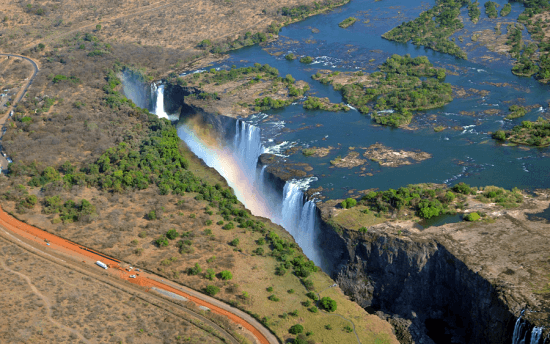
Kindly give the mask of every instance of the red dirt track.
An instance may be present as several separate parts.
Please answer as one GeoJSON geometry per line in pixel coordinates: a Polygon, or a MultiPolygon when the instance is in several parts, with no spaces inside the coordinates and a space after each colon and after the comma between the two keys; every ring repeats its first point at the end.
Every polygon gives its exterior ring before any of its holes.
{"type": "Polygon", "coordinates": [[[119,260],[105,255],[72,242],[20,221],[11,216],[0,207],[0,226],[14,233],[43,245],[50,243],[49,249],[60,251],[71,256],[79,261],[85,259],[93,261],[102,261],[114,269],[119,277],[132,283],[146,288],[149,290],[154,287],[168,291],[186,298],[198,305],[209,308],[214,313],[225,316],[235,323],[239,324],[252,333],[261,344],[271,344],[269,340],[255,327],[244,319],[226,310],[211,303],[194,296],[188,294],[168,285],[145,276],[147,274],[142,272],[135,278],[130,278],[130,273],[122,268],[119,260]]]}

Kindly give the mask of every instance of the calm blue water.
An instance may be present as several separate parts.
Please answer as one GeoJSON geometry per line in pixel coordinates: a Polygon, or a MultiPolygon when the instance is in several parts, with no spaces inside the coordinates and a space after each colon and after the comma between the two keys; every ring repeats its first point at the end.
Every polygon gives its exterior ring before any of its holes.
{"type": "MultiPolygon", "coordinates": [[[[388,57],[394,54],[426,55],[434,65],[459,72],[457,76],[448,75],[446,81],[457,87],[490,91],[487,97],[477,95],[462,99],[458,98],[446,106],[418,114],[411,124],[419,130],[392,129],[373,125],[370,118],[353,110],[345,113],[304,110],[301,103],[283,109],[251,117],[248,121],[262,128],[264,146],[274,146],[287,141],[283,146],[299,145],[305,147],[336,147],[326,158],[305,157],[300,153],[289,156],[290,161],[308,162],[314,169],[312,173],[319,178],[311,187],[323,186],[325,196],[341,198],[348,189],[395,188],[408,184],[427,182],[454,184],[458,182],[465,182],[475,186],[496,185],[508,188],[550,188],[550,160],[543,155],[550,153],[548,148],[507,147],[495,143],[487,133],[501,128],[508,129],[526,119],[532,120],[548,114],[549,86],[542,85],[532,78],[518,78],[511,73],[512,62],[505,56],[490,52],[469,39],[474,31],[494,28],[497,22],[511,22],[524,10],[521,4],[512,3],[513,11],[509,16],[490,21],[485,15],[482,1],[480,6],[482,13],[480,22],[475,25],[469,21],[466,8],[462,12],[465,29],[453,35],[468,54],[468,61],[462,60],[409,44],[394,43],[383,39],[381,35],[401,23],[415,18],[422,11],[433,6],[434,1],[386,0],[382,2],[371,0],[353,0],[351,3],[326,14],[315,16],[282,29],[279,40],[264,47],[256,46],[235,51],[220,66],[246,66],[256,62],[276,67],[281,75],[292,74],[295,78],[307,81],[311,87],[310,95],[330,98],[334,103],[343,101],[340,93],[310,78],[320,69],[351,71],[362,69],[372,71],[388,57]],[[371,161],[362,166],[367,170],[331,168],[330,160],[348,155],[348,147],[367,147],[378,142],[395,149],[420,150],[432,154],[433,158],[416,164],[395,168],[382,167],[371,161]],[[537,108],[530,111],[526,117],[512,121],[502,120],[508,113],[509,100],[514,104],[543,106],[542,112],[537,108]],[[315,57],[315,64],[305,65],[296,60],[287,62],[283,57],[288,52],[315,57]],[[337,24],[351,15],[360,20],[347,29],[340,29],[337,24]],[[461,128],[458,130],[448,129],[437,134],[432,130],[435,124],[461,128]],[[496,87],[485,83],[510,83],[514,87],[496,87]],[[502,110],[497,115],[488,115],[480,112],[493,109],[502,110]],[[461,111],[475,112],[476,116],[460,115],[461,111]],[[487,62],[486,55],[499,60],[487,62]],[[364,172],[371,172],[374,176],[364,176],[364,172]],[[314,126],[310,129],[296,130],[308,126],[314,126]],[[457,40],[461,35],[464,39],[462,43],[457,40]],[[269,55],[282,51],[283,55],[269,55]]],[[[507,0],[497,0],[503,6],[507,0]]],[[[506,34],[506,24],[500,29],[506,34]]]]}

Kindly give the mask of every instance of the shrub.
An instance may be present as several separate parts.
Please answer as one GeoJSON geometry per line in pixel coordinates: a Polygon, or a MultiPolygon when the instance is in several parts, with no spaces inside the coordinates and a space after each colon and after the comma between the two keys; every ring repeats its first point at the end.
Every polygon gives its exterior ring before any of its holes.
{"type": "Polygon", "coordinates": [[[332,329],[332,326],[330,324],[326,324],[328,325],[325,325],[325,329],[330,330],[332,329]]]}
{"type": "Polygon", "coordinates": [[[270,300],[276,302],[280,301],[280,300],[277,296],[273,295],[271,295],[267,298],[270,300]]]}
{"type": "Polygon", "coordinates": [[[169,245],[169,241],[168,240],[165,236],[162,236],[155,240],[156,245],[160,247],[165,247],[169,245]]]}
{"type": "Polygon", "coordinates": [[[296,59],[296,56],[292,53],[290,53],[286,55],[285,58],[286,60],[291,61],[296,59]]]}
{"type": "Polygon", "coordinates": [[[319,299],[318,298],[317,294],[316,294],[312,292],[308,292],[307,294],[306,292],[306,296],[311,299],[315,301],[319,299]]]}
{"type": "Polygon", "coordinates": [[[307,279],[308,280],[303,280],[303,283],[306,289],[311,291],[312,290],[316,289],[314,288],[314,284],[311,280],[307,279]]]}
{"type": "Polygon", "coordinates": [[[175,229],[171,229],[166,233],[166,237],[171,240],[172,240],[176,239],[179,235],[179,234],[175,229]]]}
{"type": "Polygon", "coordinates": [[[231,272],[227,270],[223,270],[225,271],[220,272],[219,277],[220,279],[225,280],[231,280],[233,277],[231,272]]]}
{"type": "Polygon", "coordinates": [[[481,216],[476,212],[472,212],[464,216],[464,220],[473,222],[479,220],[481,216]]]}
{"type": "Polygon", "coordinates": [[[265,289],[269,292],[272,292],[273,291],[273,287],[269,286],[271,287],[269,287],[265,289]]]}
{"type": "Polygon", "coordinates": [[[264,238],[260,238],[257,240],[257,244],[259,245],[263,245],[265,244],[265,240],[264,238]]]}
{"type": "Polygon", "coordinates": [[[303,326],[299,324],[298,324],[291,326],[289,330],[289,333],[294,334],[299,334],[303,332],[304,330],[303,326]]]}
{"type": "Polygon", "coordinates": [[[239,242],[240,242],[239,238],[236,238],[234,239],[230,242],[231,247],[232,246],[236,246],[234,247],[238,246],[239,242]]]}
{"type": "Polygon", "coordinates": [[[151,210],[147,215],[147,219],[149,220],[153,220],[157,219],[157,215],[155,210],[151,210]]]}
{"type": "Polygon", "coordinates": [[[351,326],[347,325],[344,327],[344,331],[348,333],[349,333],[353,332],[353,328],[351,326]]]}
{"type": "Polygon", "coordinates": [[[204,290],[207,295],[212,296],[216,295],[220,290],[217,286],[211,285],[207,285],[204,290]]]}
{"type": "Polygon", "coordinates": [[[318,312],[318,308],[316,306],[312,306],[312,307],[308,309],[309,311],[313,313],[317,313],[318,312]]]}
{"type": "Polygon", "coordinates": [[[190,275],[197,275],[201,273],[202,271],[202,269],[198,263],[194,263],[196,264],[192,267],[187,269],[189,270],[186,272],[190,275]]]}
{"type": "Polygon", "coordinates": [[[355,199],[351,198],[347,198],[346,200],[342,202],[342,207],[348,209],[353,207],[356,206],[357,203],[355,199]]]}
{"type": "Polygon", "coordinates": [[[320,302],[320,303],[323,308],[324,309],[329,312],[333,312],[336,311],[337,307],[337,302],[329,297],[323,297],[320,302]]]}
{"type": "Polygon", "coordinates": [[[225,226],[221,227],[225,230],[229,230],[234,229],[234,225],[233,222],[228,222],[225,226]]]}
{"type": "Polygon", "coordinates": [[[206,278],[210,280],[213,280],[215,276],[215,271],[212,269],[210,268],[206,270],[205,277],[206,278]]]}

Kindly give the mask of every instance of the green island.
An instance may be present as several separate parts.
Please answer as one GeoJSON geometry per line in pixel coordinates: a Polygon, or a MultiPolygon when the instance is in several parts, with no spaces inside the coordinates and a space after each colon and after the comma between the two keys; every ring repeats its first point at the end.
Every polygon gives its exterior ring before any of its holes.
{"type": "Polygon", "coordinates": [[[264,111],[270,109],[281,108],[290,104],[303,96],[305,92],[309,90],[307,83],[295,80],[291,75],[281,77],[277,69],[266,64],[262,65],[257,63],[252,66],[239,68],[233,67],[229,70],[217,70],[213,68],[201,73],[195,73],[180,77],[175,73],[171,73],[167,79],[169,83],[183,87],[195,87],[200,93],[193,93],[186,97],[186,101],[193,105],[209,106],[212,111],[217,113],[227,111],[231,108],[223,107],[225,100],[234,101],[248,111],[264,111]],[[257,94],[264,94],[260,99],[257,94]]]}
{"type": "Polygon", "coordinates": [[[338,26],[342,28],[346,28],[354,24],[357,20],[357,18],[353,17],[349,17],[338,24],[338,26]]]}
{"type": "Polygon", "coordinates": [[[500,13],[501,16],[504,17],[510,14],[511,12],[511,5],[510,3],[506,3],[501,10],[500,13]]]}
{"type": "Polygon", "coordinates": [[[470,18],[470,19],[475,25],[479,20],[479,18],[481,14],[481,12],[479,8],[480,3],[476,0],[475,2],[470,2],[468,5],[468,14],[470,18]]]}
{"type": "Polygon", "coordinates": [[[450,0],[438,0],[435,6],[429,10],[423,12],[414,20],[403,23],[382,35],[383,38],[393,41],[405,43],[411,41],[414,45],[424,46],[433,50],[452,55],[462,59],[467,59],[466,53],[457,45],[448,39],[452,34],[464,27],[459,18],[460,12],[460,8],[470,3],[469,0],[462,0],[458,1],[450,0]]]}
{"type": "Polygon", "coordinates": [[[524,121],[519,125],[514,126],[511,130],[498,130],[491,135],[495,139],[503,142],[508,141],[514,144],[527,145],[532,146],[545,147],[550,145],[550,121],[540,118],[536,121],[524,121]]]}
{"type": "Polygon", "coordinates": [[[313,58],[309,56],[305,56],[299,59],[300,62],[306,64],[311,64],[313,62],[313,58]]]}
{"type": "Polygon", "coordinates": [[[348,112],[351,109],[343,103],[336,104],[332,103],[331,104],[329,98],[320,98],[311,96],[304,102],[303,106],[305,109],[312,110],[322,110],[335,112],[342,111],[348,112]]]}
{"type": "MultiPolygon", "coordinates": [[[[332,225],[336,228],[351,228],[360,232],[367,233],[367,227],[385,221],[389,218],[401,220],[422,220],[445,214],[453,215],[464,211],[472,200],[485,204],[494,203],[506,209],[515,208],[522,204],[524,198],[522,192],[516,188],[509,190],[495,186],[477,187],[472,187],[464,183],[460,183],[450,187],[438,184],[425,183],[381,191],[371,191],[358,199],[348,198],[340,203],[340,208],[347,209],[344,216],[338,216],[332,219],[332,225]]],[[[465,216],[463,220],[470,221],[479,220],[481,216],[487,221],[492,221],[486,214],[481,211],[472,217],[465,216]]]]}
{"type": "Polygon", "coordinates": [[[370,104],[375,111],[371,114],[371,118],[377,123],[396,127],[408,124],[412,118],[411,112],[439,107],[448,103],[452,100],[452,89],[450,84],[443,82],[446,75],[443,69],[434,67],[425,56],[413,58],[408,55],[403,56],[393,55],[378,67],[380,71],[364,76],[362,72],[347,74],[335,72],[327,74],[318,72],[312,78],[326,84],[331,83],[335,89],[342,92],[345,102],[355,107],[363,114],[371,112],[370,104]],[[363,81],[353,81],[360,76],[363,81]]]}
{"type": "Polygon", "coordinates": [[[516,105],[513,105],[509,107],[509,111],[512,112],[504,118],[506,119],[510,119],[508,120],[519,118],[525,116],[527,112],[527,109],[524,107],[516,105]]]}
{"type": "Polygon", "coordinates": [[[495,2],[491,1],[487,1],[484,5],[485,9],[485,12],[489,18],[497,18],[498,16],[497,6],[498,6],[495,2]]]}

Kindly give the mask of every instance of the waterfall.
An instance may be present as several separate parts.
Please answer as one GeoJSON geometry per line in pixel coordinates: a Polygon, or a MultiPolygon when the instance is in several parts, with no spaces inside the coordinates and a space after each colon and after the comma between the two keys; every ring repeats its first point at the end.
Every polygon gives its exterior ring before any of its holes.
{"type": "Polygon", "coordinates": [[[543,336],[543,327],[533,327],[531,330],[531,326],[528,321],[526,321],[522,318],[526,310],[522,310],[521,314],[516,321],[512,338],[512,344],[543,344],[542,334],[543,336]]]}
{"type": "Polygon", "coordinates": [[[542,332],[543,328],[541,327],[534,327],[531,334],[531,339],[530,344],[542,344],[542,332]]]}
{"type": "Polygon", "coordinates": [[[156,100],[154,109],[154,113],[160,118],[164,118],[169,119],[168,115],[164,110],[164,91],[165,85],[161,84],[160,85],[152,84],[151,88],[151,94],[156,94],[156,100]]]}
{"type": "MultiPolygon", "coordinates": [[[[255,215],[270,218],[273,222],[282,226],[291,234],[309,259],[313,260],[316,265],[320,266],[321,262],[315,242],[318,231],[316,204],[313,200],[306,201],[304,192],[314,178],[286,181],[281,198],[280,190],[275,190],[266,177],[266,165],[259,172],[257,167],[259,156],[266,151],[262,144],[260,128],[238,119],[235,124],[235,135],[227,142],[222,142],[218,145],[208,145],[199,138],[195,132],[185,125],[178,126],[178,136],[186,142],[189,148],[209,166],[215,168],[227,181],[234,190],[239,200],[255,215]]],[[[162,92],[159,87],[157,102],[162,92]]]]}

